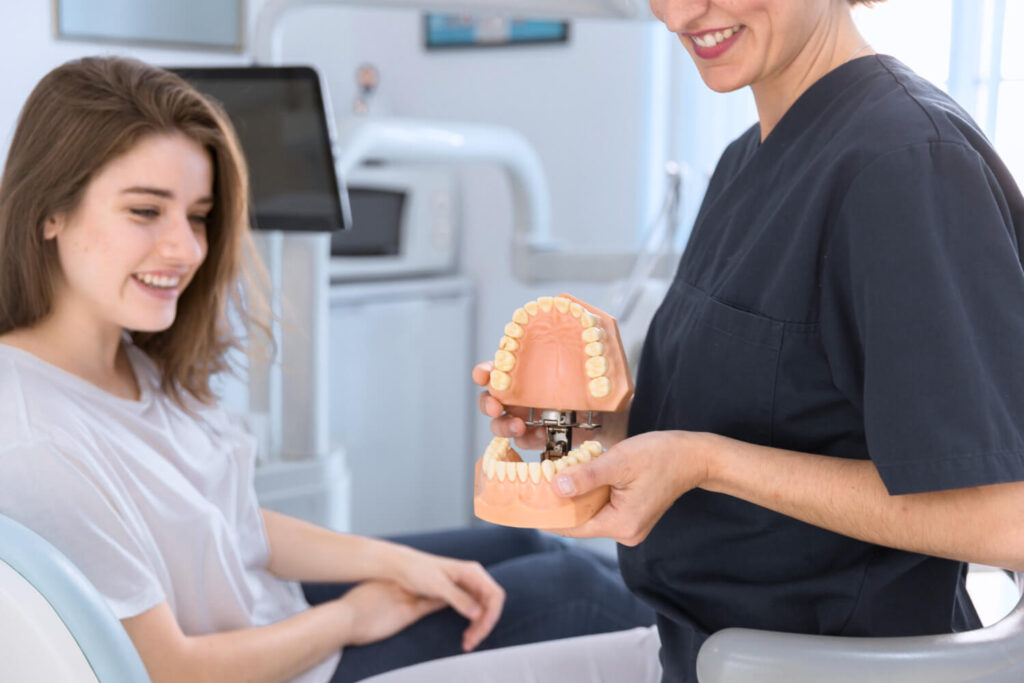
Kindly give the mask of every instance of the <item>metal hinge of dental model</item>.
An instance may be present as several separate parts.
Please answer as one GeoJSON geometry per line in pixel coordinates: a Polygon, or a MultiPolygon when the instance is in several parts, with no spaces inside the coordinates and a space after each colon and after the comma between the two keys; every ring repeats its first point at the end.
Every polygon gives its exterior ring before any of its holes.
{"type": "Polygon", "coordinates": [[[582,423],[576,423],[576,411],[541,410],[540,420],[534,418],[534,408],[530,408],[529,417],[524,423],[529,427],[543,426],[546,430],[547,436],[546,450],[541,454],[542,460],[556,460],[566,455],[572,449],[572,428],[578,428],[590,430],[599,428],[600,424],[594,423],[594,411],[587,411],[587,421],[582,423]]]}

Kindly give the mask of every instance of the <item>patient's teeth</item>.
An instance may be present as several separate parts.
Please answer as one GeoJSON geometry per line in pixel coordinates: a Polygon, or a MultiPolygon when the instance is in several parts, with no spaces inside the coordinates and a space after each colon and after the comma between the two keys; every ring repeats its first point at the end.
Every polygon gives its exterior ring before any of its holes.
{"type": "Polygon", "coordinates": [[[508,372],[514,368],[516,361],[515,355],[507,351],[499,350],[495,354],[495,360],[494,358],[495,367],[500,371],[508,372]]]}
{"type": "Polygon", "coordinates": [[[538,462],[529,462],[528,465],[528,471],[530,479],[535,483],[539,483],[540,479],[542,475],[541,464],[538,462]]]}
{"type": "Polygon", "coordinates": [[[547,481],[551,482],[556,471],[554,463],[550,460],[544,460],[540,463],[540,467],[543,475],[547,481]]]}
{"type": "Polygon", "coordinates": [[[523,336],[524,332],[523,328],[519,325],[514,322],[510,322],[505,326],[504,330],[506,336],[518,339],[523,336]]]}
{"type": "Polygon", "coordinates": [[[606,374],[608,367],[608,362],[606,357],[602,355],[587,358],[586,365],[586,373],[588,377],[593,378],[599,377],[606,374]]]}
{"type": "Polygon", "coordinates": [[[589,381],[588,388],[592,397],[599,398],[605,398],[610,392],[610,380],[606,377],[599,377],[589,381]]]}
{"type": "Polygon", "coordinates": [[[584,350],[587,355],[592,357],[599,356],[603,355],[604,347],[601,342],[591,342],[585,345],[584,350]]]}
{"type": "Polygon", "coordinates": [[[499,348],[506,351],[513,352],[519,349],[519,343],[516,339],[507,336],[503,336],[499,343],[499,348]]]}
{"type": "Polygon", "coordinates": [[[584,312],[581,316],[580,321],[583,328],[589,328],[595,326],[598,322],[598,318],[592,314],[588,312],[584,312]]]}
{"type": "Polygon", "coordinates": [[[594,326],[596,327],[585,328],[582,334],[582,340],[585,342],[594,342],[601,341],[604,337],[604,330],[600,327],[594,326]]]}
{"type": "Polygon", "coordinates": [[[537,299],[540,309],[544,312],[550,312],[554,301],[552,297],[540,297],[537,299]]]}
{"type": "Polygon", "coordinates": [[[570,300],[566,298],[562,297],[556,297],[554,300],[554,305],[558,312],[562,313],[566,313],[569,308],[570,300]]]}
{"type": "Polygon", "coordinates": [[[529,315],[525,308],[518,308],[513,314],[512,318],[514,322],[519,324],[524,325],[528,324],[529,320],[529,315]]]}
{"type": "Polygon", "coordinates": [[[583,309],[581,305],[575,302],[570,302],[569,309],[572,316],[576,318],[580,317],[583,311],[583,309]]]}
{"type": "Polygon", "coordinates": [[[501,391],[507,390],[511,384],[511,377],[506,373],[500,370],[492,370],[490,374],[490,386],[496,390],[501,391]]]}
{"type": "Polygon", "coordinates": [[[516,471],[518,478],[521,482],[526,482],[529,472],[528,464],[524,462],[516,462],[515,465],[516,471]]]}
{"type": "Polygon", "coordinates": [[[523,305],[525,309],[531,316],[535,316],[538,314],[539,308],[537,301],[531,301],[523,305]]]}

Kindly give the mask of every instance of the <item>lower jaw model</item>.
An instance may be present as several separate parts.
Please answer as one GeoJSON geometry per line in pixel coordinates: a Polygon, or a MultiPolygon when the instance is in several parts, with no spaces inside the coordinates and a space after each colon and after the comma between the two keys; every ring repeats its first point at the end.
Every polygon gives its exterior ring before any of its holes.
{"type": "Polygon", "coordinates": [[[610,499],[608,486],[571,499],[556,495],[552,479],[565,468],[595,459],[604,452],[600,443],[591,439],[572,449],[572,429],[597,429],[594,414],[621,411],[632,397],[633,385],[615,320],[608,315],[566,294],[558,297],[541,297],[516,310],[500,341],[487,391],[506,406],[530,408],[529,427],[545,426],[548,444],[539,462],[524,462],[507,438],[495,437],[475,466],[474,513],[482,519],[507,526],[556,529],[575,527],[588,520],[610,499]]]}
{"type": "Polygon", "coordinates": [[[604,450],[598,441],[587,441],[560,458],[527,463],[515,452],[507,438],[495,437],[476,464],[474,508],[478,517],[508,526],[557,529],[575,527],[590,519],[609,499],[609,489],[605,486],[587,494],[571,498],[564,498],[555,494],[551,483],[555,475],[567,467],[599,457],[604,450]]]}

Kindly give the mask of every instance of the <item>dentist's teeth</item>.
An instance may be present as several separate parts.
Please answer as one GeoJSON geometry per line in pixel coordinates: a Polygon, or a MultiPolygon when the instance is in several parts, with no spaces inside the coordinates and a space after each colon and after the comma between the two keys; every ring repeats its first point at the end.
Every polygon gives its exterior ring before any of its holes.
{"type": "Polygon", "coordinates": [[[554,300],[552,297],[540,297],[537,299],[540,310],[544,312],[549,312],[552,308],[554,300]]]}
{"type": "Polygon", "coordinates": [[[516,462],[515,465],[516,473],[520,482],[526,482],[529,475],[529,468],[527,463],[523,462],[516,462]]]}
{"type": "Polygon", "coordinates": [[[536,301],[532,301],[523,305],[528,314],[532,316],[536,316],[539,311],[539,306],[536,301]]]}
{"type": "Polygon", "coordinates": [[[490,374],[490,386],[496,390],[501,391],[507,390],[511,384],[511,377],[507,373],[500,370],[492,370],[490,374]]]}
{"type": "Polygon", "coordinates": [[[608,362],[606,357],[602,355],[587,358],[585,367],[587,376],[592,379],[603,376],[607,373],[608,366],[608,362]]]}
{"type": "Polygon", "coordinates": [[[604,345],[600,342],[591,342],[585,345],[584,350],[587,356],[594,357],[603,355],[604,351],[604,345]]]}
{"type": "Polygon", "coordinates": [[[716,43],[725,40],[725,37],[722,32],[717,32],[716,31],[715,36],[716,43]]]}
{"type": "Polygon", "coordinates": [[[523,328],[515,322],[510,322],[505,326],[504,331],[506,336],[511,337],[517,339],[523,336],[524,332],[523,328]]]}
{"type": "Polygon", "coordinates": [[[601,341],[604,337],[604,330],[600,327],[594,327],[586,328],[582,334],[582,340],[585,342],[594,342],[601,341]]]}
{"type": "Polygon", "coordinates": [[[508,372],[514,368],[516,361],[515,355],[507,351],[501,350],[496,351],[494,360],[495,366],[499,371],[508,372]]]}
{"type": "Polygon", "coordinates": [[[605,398],[610,392],[610,380],[606,377],[598,377],[591,380],[588,384],[589,393],[595,398],[605,398]]]}
{"type": "Polygon", "coordinates": [[[541,464],[538,462],[529,462],[528,465],[528,471],[530,479],[535,483],[539,483],[542,473],[541,464]]]}
{"type": "Polygon", "coordinates": [[[552,481],[553,477],[556,472],[555,464],[550,460],[543,460],[540,464],[541,471],[544,477],[548,482],[552,481]]]}
{"type": "Polygon", "coordinates": [[[516,339],[507,336],[503,336],[499,343],[499,349],[502,350],[512,352],[519,350],[519,343],[516,339]]]}
{"type": "Polygon", "coordinates": [[[513,313],[512,320],[520,325],[527,325],[529,321],[529,315],[525,308],[519,308],[513,313]]]}
{"type": "Polygon", "coordinates": [[[583,307],[579,304],[575,302],[570,302],[569,309],[571,315],[576,318],[580,317],[583,311],[583,307]]]}

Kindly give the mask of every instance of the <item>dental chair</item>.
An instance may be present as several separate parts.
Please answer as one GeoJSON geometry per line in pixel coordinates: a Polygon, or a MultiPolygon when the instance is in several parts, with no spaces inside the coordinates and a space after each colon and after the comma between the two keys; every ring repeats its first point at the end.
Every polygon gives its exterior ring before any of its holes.
{"type": "Polygon", "coordinates": [[[119,683],[148,683],[149,679],[143,664],[123,627],[95,588],[69,560],[43,538],[11,519],[0,514],[0,682],[41,681],[119,683]]]}
{"type": "MultiPolygon", "coordinates": [[[[873,683],[888,682],[911,683],[961,683],[966,681],[992,683],[1019,683],[1024,680],[1024,600],[1023,596],[1011,612],[1001,620],[985,628],[953,634],[907,637],[861,638],[794,634],[737,628],[728,628],[713,634],[700,649],[697,661],[697,672],[700,683],[873,683]]],[[[1022,586],[1022,574],[1015,577],[1018,588],[1022,586]]]]}

